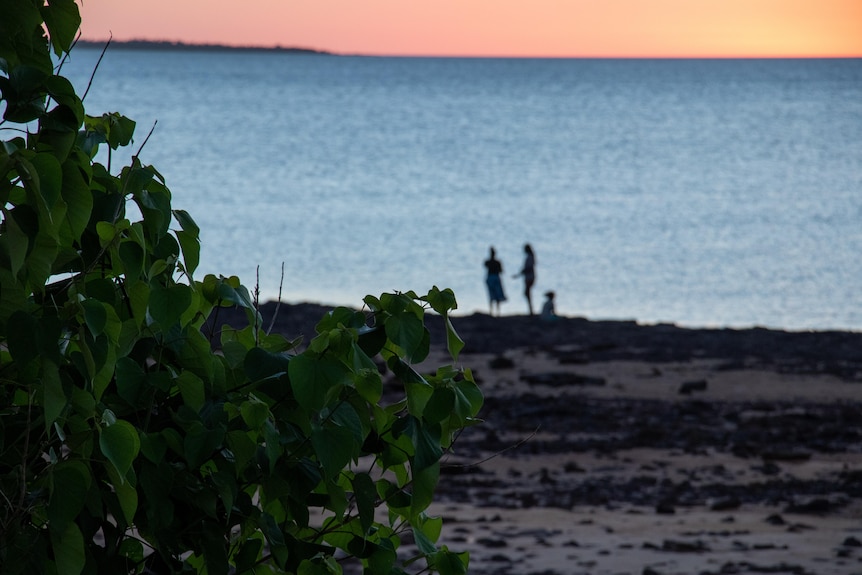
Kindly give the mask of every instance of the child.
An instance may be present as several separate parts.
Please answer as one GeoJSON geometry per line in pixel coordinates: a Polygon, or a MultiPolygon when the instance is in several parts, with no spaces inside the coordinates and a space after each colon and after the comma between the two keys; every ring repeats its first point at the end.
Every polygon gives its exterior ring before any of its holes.
{"type": "Polygon", "coordinates": [[[544,320],[554,320],[558,317],[555,312],[554,301],[555,293],[552,291],[545,292],[546,300],[543,305],[541,313],[541,318],[544,320]]]}

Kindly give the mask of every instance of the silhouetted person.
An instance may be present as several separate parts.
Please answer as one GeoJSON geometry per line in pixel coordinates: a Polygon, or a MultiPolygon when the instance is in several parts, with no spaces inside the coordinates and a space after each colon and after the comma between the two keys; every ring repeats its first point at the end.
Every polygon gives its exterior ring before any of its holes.
{"type": "Polygon", "coordinates": [[[496,259],[496,254],[495,249],[491,246],[489,259],[484,262],[487,271],[486,282],[488,290],[490,313],[494,315],[494,308],[496,303],[497,315],[500,316],[500,303],[506,300],[503,289],[501,276],[503,271],[502,265],[500,261],[496,259]]]}
{"type": "Polygon", "coordinates": [[[524,294],[527,300],[529,312],[530,315],[533,315],[533,310],[531,298],[531,290],[535,280],[535,258],[533,250],[530,244],[524,244],[524,251],[526,255],[522,270],[513,277],[523,276],[525,285],[524,294]]]}
{"type": "Polygon", "coordinates": [[[542,308],[540,317],[544,320],[555,320],[559,317],[556,315],[554,301],[555,294],[552,290],[545,293],[546,299],[544,303],[542,308]]]}

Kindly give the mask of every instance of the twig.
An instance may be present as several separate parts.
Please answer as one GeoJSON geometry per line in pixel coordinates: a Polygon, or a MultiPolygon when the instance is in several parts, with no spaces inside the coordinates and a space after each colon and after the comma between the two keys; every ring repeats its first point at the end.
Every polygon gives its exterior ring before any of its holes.
{"type": "Polygon", "coordinates": [[[138,159],[144,147],[154,132],[158,122],[158,120],[154,120],[153,126],[151,128],[148,134],[141,145],[136,153],[132,157],[133,161],[138,159]]]}
{"type": "Polygon", "coordinates": [[[256,268],[256,281],[253,293],[253,305],[255,313],[254,322],[254,326],[255,346],[259,347],[258,321],[260,317],[259,304],[260,283],[259,276],[259,264],[256,268]]]}
{"type": "Polygon", "coordinates": [[[89,81],[84,93],[81,98],[82,103],[84,101],[91,87],[96,73],[107,50],[112,40],[112,33],[111,33],[107,42],[106,43],[94,68],[89,79],[89,81]]]}
{"type": "Polygon", "coordinates": [[[520,441],[506,448],[494,453],[483,459],[475,462],[464,464],[455,464],[447,465],[447,467],[456,468],[464,468],[478,466],[483,464],[509,451],[517,448],[529,441],[537,434],[541,426],[538,426],[531,434],[520,441]]]}
{"type": "Polygon", "coordinates": [[[279,284],[279,288],[278,297],[275,309],[273,313],[269,327],[266,333],[269,336],[272,330],[280,307],[282,294],[282,290],[284,277],[284,262],[282,262],[281,267],[281,278],[279,284]]]}

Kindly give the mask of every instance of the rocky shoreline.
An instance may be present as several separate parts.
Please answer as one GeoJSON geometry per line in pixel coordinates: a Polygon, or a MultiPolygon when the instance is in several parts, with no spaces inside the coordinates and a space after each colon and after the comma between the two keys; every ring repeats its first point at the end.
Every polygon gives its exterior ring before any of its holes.
{"type": "MultiPolygon", "coordinates": [[[[862,573],[862,332],[788,332],[764,329],[685,329],[674,326],[564,318],[551,322],[523,316],[493,317],[477,314],[452,320],[466,345],[459,362],[473,370],[486,396],[481,425],[465,430],[443,468],[436,511],[446,517],[446,544],[471,550],[471,574],[571,574],[772,573],[819,574],[862,573]]],[[[314,324],[327,310],[322,305],[281,305],[272,328],[289,336],[312,337],[314,324]]],[[[433,343],[445,342],[441,318],[427,317],[433,343]]],[[[265,327],[272,321],[275,303],[261,307],[265,327]]],[[[440,348],[428,363],[445,362],[440,348]]]]}

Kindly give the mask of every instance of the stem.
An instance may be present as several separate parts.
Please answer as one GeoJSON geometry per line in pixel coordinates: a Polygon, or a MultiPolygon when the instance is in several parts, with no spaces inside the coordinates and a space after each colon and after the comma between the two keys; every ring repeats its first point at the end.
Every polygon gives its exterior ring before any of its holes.
{"type": "Polygon", "coordinates": [[[133,162],[138,159],[144,147],[154,132],[158,122],[158,120],[154,120],[153,126],[151,128],[148,134],[141,145],[136,153],[132,157],[133,162]]]}
{"type": "Polygon", "coordinates": [[[86,89],[81,99],[82,103],[84,101],[91,87],[96,73],[107,50],[112,40],[112,34],[111,34],[102,51],[92,72],[86,89]]]}
{"type": "Polygon", "coordinates": [[[255,313],[254,322],[254,333],[255,347],[259,347],[259,328],[258,321],[260,317],[259,304],[260,283],[259,276],[259,264],[256,268],[256,281],[253,293],[253,305],[255,313]]]}
{"type": "Polygon", "coordinates": [[[283,281],[284,279],[284,262],[282,262],[281,267],[281,278],[279,284],[279,290],[278,297],[275,310],[271,319],[269,327],[266,333],[269,335],[273,328],[281,303],[283,281]]]}

